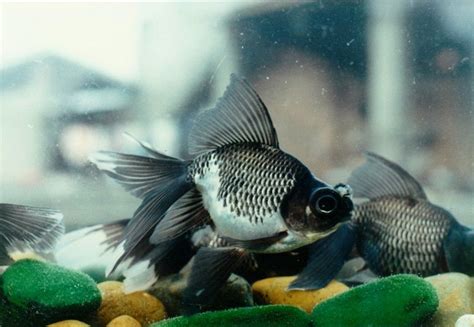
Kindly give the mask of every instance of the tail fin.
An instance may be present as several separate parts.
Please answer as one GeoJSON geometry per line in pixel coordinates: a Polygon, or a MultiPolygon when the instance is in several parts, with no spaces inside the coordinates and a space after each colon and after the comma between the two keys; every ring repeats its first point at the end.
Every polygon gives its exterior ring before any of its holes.
{"type": "Polygon", "coordinates": [[[14,248],[19,250],[30,249],[43,253],[51,251],[55,246],[58,240],[64,233],[63,215],[57,210],[52,209],[10,204],[0,204],[0,262],[1,265],[10,261],[7,252],[7,248],[14,248]]]}
{"type": "Polygon", "coordinates": [[[123,237],[124,230],[130,219],[124,219],[109,223],[90,226],[82,228],[69,232],[62,237],[57,246],[54,255],[57,263],[66,267],[79,270],[83,270],[89,267],[99,267],[105,274],[105,270],[112,262],[114,255],[119,252],[118,247],[123,237]]]}
{"type": "Polygon", "coordinates": [[[184,235],[175,239],[166,241],[156,245],[150,245],[141,257],[139,262],[132,263],[130,268],[125,269],[123,272],[125,278],[124,283],[124,289],[126,293],[147,289],[157,281],[159,276],[166,276],[180,271],[190,260],[196,251],[189,239],[189,235],[184,235]]]}
{"type": "Polygon", "coordinates": [[[162,154],[142,144],[145,149],[152,157],[106,152],[100,152],[91,157],[91,161],[101,170],[113,178],[127,190],[134,195],[144,200],[135,212],[134,216],[126,228],[124,235],[124,251],[112,269],[111,274],[122,262],[132,257],[134,262],[142,256],[150,246],[149,239],[157,225],[163,218],[166,212],[180,197],[193,188],[193,184],[186,179],[188,162],[162,154]]]}

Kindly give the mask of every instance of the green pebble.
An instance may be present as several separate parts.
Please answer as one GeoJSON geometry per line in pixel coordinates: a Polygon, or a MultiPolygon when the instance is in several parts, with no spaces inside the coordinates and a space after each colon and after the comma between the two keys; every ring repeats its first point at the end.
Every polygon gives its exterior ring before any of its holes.
{"type": "Polygon", "coordinates": [[[315,327],[336,326],[412,326],[417,325],[434,314],[438,306],[438,298],[435,290],[431,284],[414,275],[396,275],[378,280],[352,289],[325,301],[315,307],[312,314],[315,327]]]}
{"type": "Polygon", "coordinates": [[[0,277],[0,292],[7,304],[1,307],[10,308],[15,307],[16,311],[20,312],[27,321],[33,325],[45,324],[65,319],[83,318],[95,312],[99,308],[101,301],[101,295],[93,279],[85,274],[67,269],[56,265],[29,259],[25,259],[17,262],[10,266],[0,277]]]}
{"type": "Polygon", "coordinates": [[[307,327],[312,326],[310,316],[302,310],[292,306],[276,305],[270,305],[268,306],[262,306],[231,309],[220,311],[215,311],[202,313],[189,316],[183,316],[170,319],[159,322],[152,325],[149,327],[197,327],[201,326],[206,327],[212,326],[227,327],[246,327],[250,326],[253,327],[276,326],[307,327]]]}

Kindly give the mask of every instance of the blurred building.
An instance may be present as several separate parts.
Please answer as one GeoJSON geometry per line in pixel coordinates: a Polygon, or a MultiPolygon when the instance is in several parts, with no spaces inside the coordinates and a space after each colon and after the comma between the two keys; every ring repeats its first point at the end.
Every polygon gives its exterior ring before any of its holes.
{"type": "Polygon", "coordinates": [[[57,56],[48,55],[34,58],[1,71],[0,88],[0,116],[1,120],[0,137],[1,150],[0,165],[0,201],[58,208],[64,213],[68,229],[79,226],[130,216],[135,204],[134,199],[117,187],[108,188],[104,193],[104,184],[91,177],[98,175],[86,158],[93,152],[99,150],[122,150],[124,139],[122,133],[134,124],[134,110],[137,91],[136,87],[110,78],[99,72],[57,56]]]}
{"type": "Polygon", "coordinates": [[[133,108],[136,90],[131,86],[109,78],[98,72],[60,57],[48,55],[35,58],[1,71],[0,89],[1,93],[1,117],[2,121],[1,138],[2,142],[1,177],[2,183],[18,182],[32,185],[45,174],[52,171],[80,170],[87,162],[87,156],[91,151],[110,146],[114,141],[114,128],[130,118],[130,113],[133,108]]]}

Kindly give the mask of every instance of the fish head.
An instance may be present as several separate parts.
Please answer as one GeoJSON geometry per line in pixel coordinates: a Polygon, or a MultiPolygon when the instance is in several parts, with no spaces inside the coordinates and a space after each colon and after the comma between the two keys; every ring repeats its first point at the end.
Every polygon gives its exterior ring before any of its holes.
{"type": "Polygon", "coordinates": [[[351,217],[354,207],[352,200],[352,190],[349,185],[342,184],[338,184],[334,187],[327,186],[315,188],[310,195],[306,211],[307,217],[306,221],[307,221],[313,231],[321,232],[335,230],[339,224],[349,220],[351,217]]]}

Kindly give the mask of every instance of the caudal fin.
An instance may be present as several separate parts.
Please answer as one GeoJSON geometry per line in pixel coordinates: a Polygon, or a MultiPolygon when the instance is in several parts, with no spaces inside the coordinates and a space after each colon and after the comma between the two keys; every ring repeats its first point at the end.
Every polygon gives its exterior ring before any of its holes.
{"type": "Polygon", "coordinates": [[[58,240],[64,233],[63,215],[58,210],[20,205],[2,203],[0,206],[0,265],[9,263],[8,250],[23,250],[30,249],[42,253],[46,253],[52,250],[55,246],[58,240]]]}
{"type": "MultiPolygon", "coordinates": [[[[143,199],[142,203],[135,212],[132,219],[126,228],[124,235],[124,253],[117,261],[112,271],[121,263],[130,258],[136,259],[143,254],[144,250],[150,246],[149,239],[157,225],[163,218],[167,210],[182,196],[194,186],[186,180],[187,170],[187,162],[182,160],[159,154],[157,151],[153,151],[151,157],[109,152],[100,152],[91,157],[91,161],[101,170],[114,179],[133,195],[143,199]]],[[[149,148],[144,149],[150,152],[149,148]]]]}
{"type": "Polygon", "coordinates": [[[54,252],[55,259],[58,264],[73,269],[82,270],[91,267],[97,267],[105,272],[105,269],[112,263],[114,256],[119,252],[118,248],[123,236],[124,230],[130,219],[124,219],[108,223],[89,226],[66,233],[60,240],[54,252]]]}

